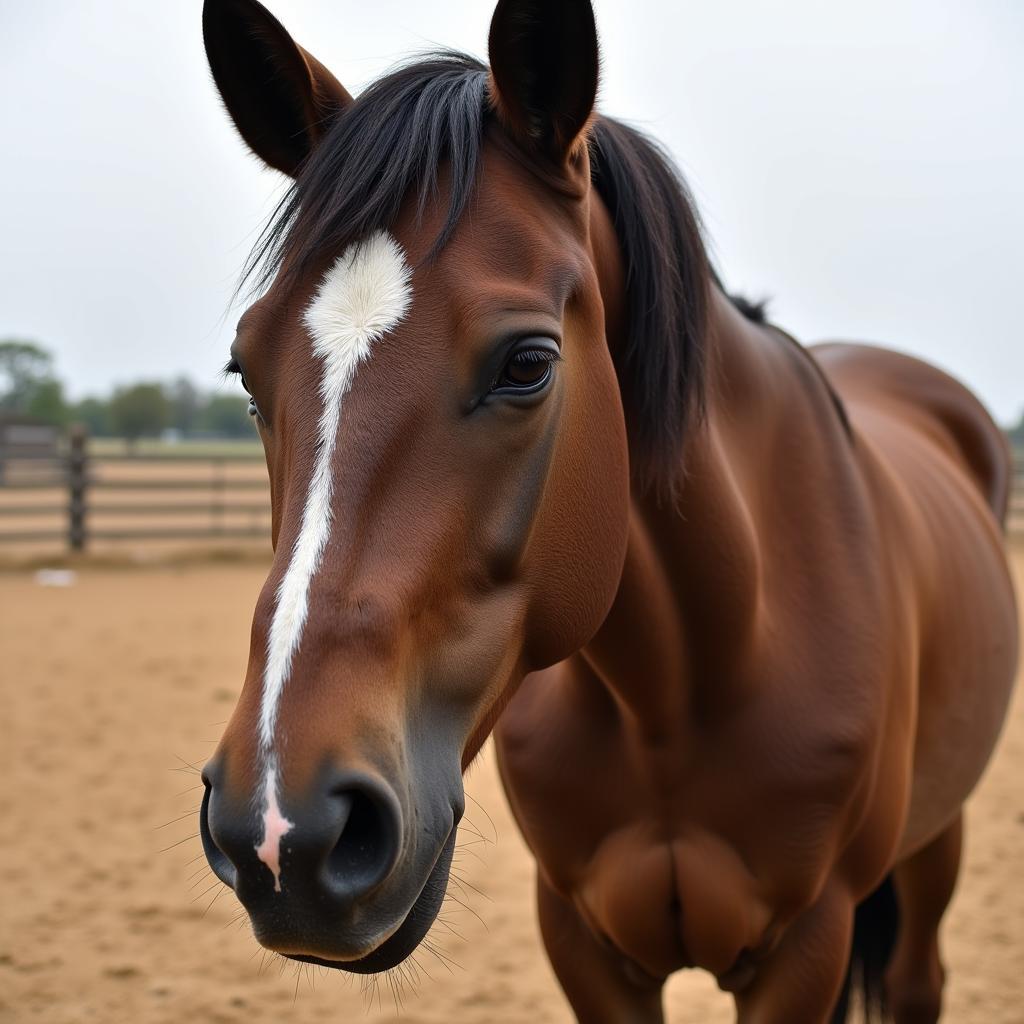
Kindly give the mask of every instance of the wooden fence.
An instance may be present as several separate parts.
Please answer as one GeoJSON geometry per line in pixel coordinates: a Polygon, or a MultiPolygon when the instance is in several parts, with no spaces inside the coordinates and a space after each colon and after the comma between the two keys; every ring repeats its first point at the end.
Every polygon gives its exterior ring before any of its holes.
{"type": "Polygon", "coordinates": [[[168,450],[157,453],[107,452],[92,445],[83,431],[72,430],[65,441],[47,451],[0,448],[0,544],[60,545],[79,552],[99,542],[154,541],[266,540],[269,544],[270,528],[269,488],[263,455],[258,451],[227,454],[168,450]]]}
{"type": "MultiPolygon", "coordinates": [[[[143,541],[211,541],[268,540],[270,535],[269,490],[262,453],[212,454],[167,451],[156,454],[96,451],[82,431],[71,431],[65,443],[45,450],[0,448],[0,546],[11,544],[61,545],[79,553],[95,543],[143,541]]],[[[1010,533],[1024,538],[1024,452],[1017,454],[1015,485],[1010,518],[1010,533]]]]}

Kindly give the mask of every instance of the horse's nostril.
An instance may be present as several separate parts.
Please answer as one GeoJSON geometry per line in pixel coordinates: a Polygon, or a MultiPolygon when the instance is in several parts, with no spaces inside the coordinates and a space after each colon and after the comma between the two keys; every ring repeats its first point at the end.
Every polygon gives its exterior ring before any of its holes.
{"type": "Polygon", "coordinates": [[[218,879],[231,888],[236,888],[237,876],[237,870],[227,855],[218,845],[214,839],[211,830],[209,820],[212,795],[212,785],[204,779],[205,789],[200,811],[200,836],[204,852],[209,865],[218,879]]]}
{"type": "Polygon", "coordinates": [[[218,878],[232,889],[251,914],[259,915],[269,906],[276,906],[283,898],[292,907],[330,905],[338,912],[346,911],[381,885],[391,874],[399,858],[402,842],[402,814],[397,798],[383,780],[361,773],[332,774],[326,785],[304,799],[281,795],[281,807],[274,812],[288,826],[283,832],[274,831],[273,815],[267,807],[257,815],[251,801],[232,800],[216,779],[207,781],[200,814],[200,833],[207,861],[218,878]]]}
{"type": "Polygon", "coordinates": [[[329,796],[340,812],[341,828],[340,833],[325,863],[327,885],[336,895],[350,900],[359,898],[383,882],[390,874],[398,858],[401,835],[400,812],[395,798],[384,788],[365,780],[354,783],[336,785],[329,796]]]}

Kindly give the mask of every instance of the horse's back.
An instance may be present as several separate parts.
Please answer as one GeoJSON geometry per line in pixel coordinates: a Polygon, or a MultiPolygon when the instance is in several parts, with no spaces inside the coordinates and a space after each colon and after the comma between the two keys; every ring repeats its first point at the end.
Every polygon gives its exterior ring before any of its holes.
{"type": "Polygon", "coordinates": [[[858,410],[883,410],[921,431],[963,466],[977,486],[1000,524],[1006,524],[1013,476],[1012,457],[1007,440],[986,409],[968,388],[951,376],[926,362],[892,350],[863,344],[829,342],[814,346],[811,350],[856,422],[858,410]]]}

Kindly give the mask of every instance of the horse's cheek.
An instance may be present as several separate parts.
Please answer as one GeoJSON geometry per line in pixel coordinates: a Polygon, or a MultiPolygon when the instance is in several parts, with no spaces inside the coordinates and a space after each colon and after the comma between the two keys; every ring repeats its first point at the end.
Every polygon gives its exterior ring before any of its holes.
{"type": "Polygon", "coordinates": [[[532,670],[547,667],[575,653],[592,638],[606,618],[620,584],[628,537],[630,496],[628,452],[622,406],[610,357],[606,351],[590,353],[587,376],[569,380],[562,439],[547,484],[543,507],[531,541],[532,549],[545,551],[544,559],[530,566],[531,599],[526,632],[526,658],[532,670]]]}

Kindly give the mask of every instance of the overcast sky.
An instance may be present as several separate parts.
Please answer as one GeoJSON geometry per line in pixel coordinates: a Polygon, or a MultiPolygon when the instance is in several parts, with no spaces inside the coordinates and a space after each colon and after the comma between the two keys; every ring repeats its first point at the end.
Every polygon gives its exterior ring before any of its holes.
{"type": "MultiPolygon", "coordinates": [[[[1017,0],[870,0],[854,3],[664,0],[595,0],[603,46],[602,109],[638,123],[670,146],[696,194],[719,265],[729,286],[772,298],[772,318],[806,342],[833,336],[878,341],[925,356],[967,380],[1005,423],[1024,409],[1024,260],[1024,4],[1017,0]]],[[[35,339],[56,351],[59,371],[75,397],[140,377],[167,378],[185,372],[203,386],[217,387],[238,312],[228,305],[244,255],[282,187],[280,176],[260,168],[234,135],[207,73],[201,39],[200,0],[0,0],[0,335],[35,339]]],[[[400,57],[428,47],[448,44],[484,56],[491,5],[487,0],[269,0],[270,9],[355,92],[400,57]]]]}

